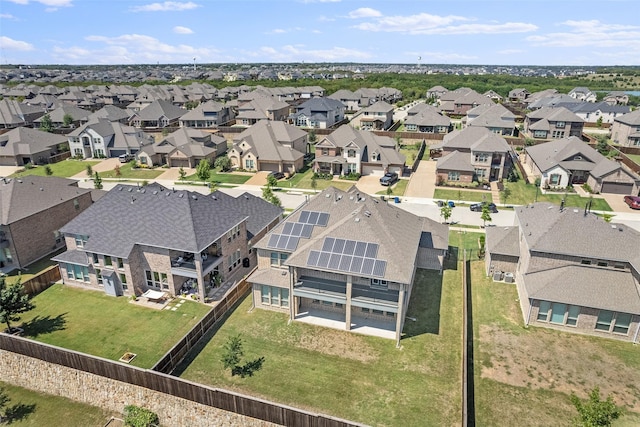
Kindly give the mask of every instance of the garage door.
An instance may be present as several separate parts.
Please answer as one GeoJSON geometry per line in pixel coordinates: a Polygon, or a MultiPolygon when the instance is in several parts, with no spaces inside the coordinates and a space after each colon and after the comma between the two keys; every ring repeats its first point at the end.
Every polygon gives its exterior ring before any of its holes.
{"type": "Polygon", "coordinates": [[[624,194],[631,194],[633,187],[633,183],[616,183],[606,182],[602,184],[601,193],[624,194]]]}
{"type": "Polygon", "coordinates": [[[125,150],[110,150],[109,153],[111,157],[119,157],[120,155],[127,154],[127,151],[125,150]]]}
{"type": "Polygon", "coordinates": [[[171,158],[171,167],[179,167],[188,168],[190,167],[188,159],[182,158],[177,159],[171,158]]]}
{"type": "Polygon", "coordinates": [[[279,164],[277,163],[261,162],[260,165],[260,170],[263,171],[279,171],[279,164]]]}

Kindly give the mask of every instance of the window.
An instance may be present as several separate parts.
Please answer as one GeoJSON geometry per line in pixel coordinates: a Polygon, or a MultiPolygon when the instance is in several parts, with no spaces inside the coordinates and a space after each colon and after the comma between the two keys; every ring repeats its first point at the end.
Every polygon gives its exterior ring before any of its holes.
{"type": "Polygon", "coordinates": [[[573,306],[569,306],[566,323],[566,325],[571,326],[576,326],[578,317],[580,312],[580,308],[581,307],[572,305],[573,306]]]}
{"type": "Polygon", "coordinates": [[[360,310],[364,313],[369,313],[370,311],[370,309],[368,308],[363,308],[360,310]]]}
{"type": "Polygon", "coordinates": [[[489,160],[489,156],[488,153],[484,153],[480,152],[475,154],[475,162],[482,163],[484,163],[488,161],[489,160]]]}
{"type": "Polygon", "coordinates": [[[349,149],[347,152],[347,157],[356,157],[356,150],[352,149],[349,149]]]}
{"type": "Polygon", "coordinates": [[[372,278],[370,281],[370,286],[374,288],[382,288],[387,289],[388,285],[388,284],[387,280],[372,278]]]}
{"type": "Polygon", "coordinates": [[[559,185],[561,180],[561,175],[559,174],[551,174],[549,180],[550,185],[559,185]]]}
{"type": "Polygon", "coordinates": [[[118,269],[124,269],[124,265],[123,260],[122,258],[116,258],[116,264],[118,269]]]}
{"type": "MultiPolygon", "coordinates": [[[[104,157],[104,150],[102,149],[94,149],[94,157],[104,157]]],[[[96,141],[97,144],[100,141],[96,141]]]]}
{"type": "Polygon", "coordinates": [[[323,156],[328,156],[329,152],[328,148],[323,148],[322,147],[321,152],[323,156]]]}
{"type": "Polygon", "coordinates": [[[245,159],[245,169],[254,169],[254,160],[252,159],[245,159]]]}
{"type": "Polygon", "coordinates": [[[112,258],[110,256],[104,255],[104,265],[107,266],[112,266],[112,258]]]}
{"type": "Polygon", "coordinates": [[[460,173],[457,171],[452,171],[448,172],[448,180],[451,181],[459,181],[460,179],[460,173]]]}
{"type": "Polygon", "coordinates": [[[597,264],[597,266],[602,267],[607,267],[608,265],[609,264],[605,261],[598,261],[597,264]]]}
{"type": "Polygon", "coordinates": [[[543,130],[535,130],[533,134],[533,137],[536,138],[546,138],[547,134],[547,131],[543,130]]]}
{"type": "Polygon", "coordinates": [[[372,311],[373,314],[380,315],[384,315],[384,312],[380,310],[374,309],[372,311]]]}
{"type": "Polygon", "coordinates": [[[624,334],[628,334],[630,322],[631,322],[631,314],[625,313],[617,313],[613,330],[614,333],[624,334]]]}
{"type": "Polygon", "coordinates": [[[237,251],[228,256],[228,270],[229,272],[240,264],[240,249],[237,250],[237,251]]]}
{"type": "Polygon", "coordinates": [[[98,254],[94,253],[92,253],[92,263],[97,265],[98,263],[99,265],[99,258],[98,254]]]}
{"type": "Polygon", "coordinates": [[[266,285],[262,285],[261,290],[261,298],[262,304],[267,305],[282,307],[289,307],[289,289],[283,288],[274,287],[266,285]]]}
{"type": "Polygon", "coordinates": [[[595,330],[610,331],[613,318],[613,312],[606,310],[600,310],[597,320],[595,330]]]}
{"type": "Polygon", "coordinates": [[[75,148],[74,151],[74,156],[83,156],[84,152],[83,154],[83,149],[81,148],[75,148]]]}
{"type": "Polygon", "coordinates": [[[552,136],[552,138],[563,138],[565,134],[565,132],[563,131],[553,131],[552,136]]]}
{"type": "Polygon", "coordinates": [[[73,201],[74,207],[77,210],[79,210],[80,207],[79,202],[77,198],[76,197],[73,201]]]}
{"type": "Polygon", "coordinates": [[[96,269],[96,273],[97,281],[98,285],[103,285],[103,278],[100,269],[96,269]]]}
{"type": "Polygon", "coordinates": [[[593,261],[584,259],[582,261],[581,259],[581,264],[586,265],[591,265],[593,261]]]}
{"type": "Polygon", "coordinates": [[[539,309],[537,319],[539,321],[547,321],[549,316],[549,311],[551,306],[550,302],[546,301],[540,301],[539,309]]]}
{"type": "Polygon", "coordinates": [[[475,174],[478,179],[486,178],[487,174],[485,173],[487,172],[486,169],[479,168],[475,168],[474,171],[475,174]]]}
{"type": "Polygon", "coordinates": [[[347,166],[347,173],[357,173],[357,165],[354,163],[348,163],[347,166]]]}
{"type": "Polygon", "coordinates": [[[53,232],[56,246],[57,246],[63,243],[64,242],[64,238],[62,234],[58,231],[56,230],[53,232]]]}
{"type": "Polygon", "coordinates": [[[89,270],[87,266],[76,265],[72,264],[67,264],[67,274],[68,278],[74,280],[79,281],[90,282],[89,270]]]}
{"type": "Polygon", "coordinates": [[[127,283],[127,279],[125,274],[124,273],[120,273],[119,277],[120,279],[120,281],[124,290],[127,290],[128,288],[127,283]]]}
{"type": "Polygon", "coordinates": [[[158,272],[145,270],[145,273],[147,286],[156,288],[161,289],[168,289],[168,281],[167,274],[158,272]]]}
{"type": "Polygon", "coordinates": [[[287,259],[288,257],[288,253],[271,252],[270,257],[270,262],[272,267],[284,267],[284,263],[287,259]]]}
{"type": "Polygon", "coordinates": [[[87,236],[77,235],[76,234],[75,239],[76,247],[81,248],[87,243],[88,238],[87,236]]]}
{"type": "Polygon", "coordinates": [[[558,128],[564,128],[566,127],[566,123],[562,121],[557,121],[555,127],[558,128]]]}
{"type": "Polygon", "coordinates": [[[558,303],[553,303],[551,306],[551,318],[550,322],[557,324],[564,324],[566,308],[566,304],[558,303]]]}

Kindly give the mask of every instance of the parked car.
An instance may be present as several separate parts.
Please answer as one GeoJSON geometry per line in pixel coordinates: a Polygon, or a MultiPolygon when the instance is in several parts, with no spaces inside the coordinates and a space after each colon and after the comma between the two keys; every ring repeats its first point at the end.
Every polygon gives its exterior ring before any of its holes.
{"type": "Polygon", "coordinates": [[[280,179],[284,178],[284,173],[275,171],[273,171],[269,173],[269,176],[272,176],[279,180],[280,179]]]}
{"type": "Polygon", "coordinates": [[[392,185],[396,182],[397,182],[399,178],[397,173],[393,172],[386,172],[383,177],[380,178],[380,184],[384,186],[388,186],[392,185]]]}
{"type": "Polygon", "coordinates": [[[122,163],[126,163],[134,159],[134,156],[131,154],[123,154],[118,157],[120,162],[122,163]]]}
{"type": "Polygon", "coordinates": [[[640,209],[640,197],[636,196],[625,196],[624,198],[624,202],[632,209],[640,209]]]}
{"type": "Polygon", "coordinates": [[[494,203],[480,202],[482,203],[477,203],[470,205],[470,210],[476,212],[482,212],[484,204],[485,205],[487,205],[491,213],[497,213],[498,211],[497,207],[494,203]]]}

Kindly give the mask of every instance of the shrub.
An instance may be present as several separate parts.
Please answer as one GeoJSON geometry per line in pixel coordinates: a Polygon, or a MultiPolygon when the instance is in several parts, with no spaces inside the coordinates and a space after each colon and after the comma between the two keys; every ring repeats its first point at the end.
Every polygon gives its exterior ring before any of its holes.
{"type": "Polygon", "coordinates": [[[30,163],[28,163],[24,165],[24,168],[27,170],[32,169],[35,167],[30,163]]]}
{"type": "Polygon", "coordinates": [[[137,427],[150,427],[159,425],[159,419],[157,414],[147,409],[143,408],[133,405],[127,405],[124,410],[124,421],[126,426],[137,427]]]}

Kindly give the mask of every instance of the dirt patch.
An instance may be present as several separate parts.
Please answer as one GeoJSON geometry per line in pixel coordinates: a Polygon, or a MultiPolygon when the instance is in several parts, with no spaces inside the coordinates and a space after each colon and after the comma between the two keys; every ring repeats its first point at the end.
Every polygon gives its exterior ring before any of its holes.
{"type": "Polygon", "coordinates": [[[377,360],[378,356],[374,349],[365,342],[362,337],[352,333],[329,330],[319,330],[313,334],[305,334],[299,337],[299,341],[293,344],[298,347],[326,354],[363,362],[369,362],[377,360]]]}
{"type": "Polygon", "coordinates": [[[586,337],[572,335],[568,337],[558,332],[540,328],[516,334],[494,325],[481,325],[479,333],[479,359],[484,360],[480,374],[482,378],[486,378],[517,387],[526,387],[534,389],[550,389],[568,394],[572,392],[585,399],[590,390],[598,386],[603,396],[612,395],[617,404],[624,405],[631,410],[636,412],[640,411],[640,371],[624,364],[621,359],[606,352],[598,345],[586,337]]]}

